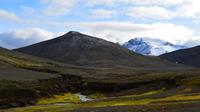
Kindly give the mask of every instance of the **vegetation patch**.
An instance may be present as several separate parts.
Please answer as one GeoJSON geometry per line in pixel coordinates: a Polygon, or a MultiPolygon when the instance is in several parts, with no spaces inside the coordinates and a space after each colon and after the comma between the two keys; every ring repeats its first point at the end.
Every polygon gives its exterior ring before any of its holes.
{"type": "MultiPolygon", "coordinates": [[[[183,94],[175,95],[167,97],[160,98],[137,99],[138,100],[136,100],[137,96],[132,95],[128,96],[122,96],[117,98],[119,99],[110,99],[108,96],[106,100],[102,100],[86,102],[82,103],[81,102],[71,103],[64,103],[60,105],[56,105],[57,102],[62,102],[63,99],[61,98],[68,97],[68,99],[72,98],[73,100],[78,101],[78,97],[77,100],[72,94],[68,93],[66,93],[68,94],[55,96],[55,101],[53,101],[53,99],[48,100],[48,99],[40,101],[40,104],[48,104],[46,105],[40,105],[22,108],[12,109],[4,111],[7,112],[61,112],[69,110],[77,110],[85,108],[89,108],[108,107],[122,106],[141,105],[158,104],[173,103],[177,104],[180,103],[190,103],[193,101],[200,101],[200,94],[189,94],[185,95],[183,94]],[[50,104],[47,102],[52,102],[55,104],[50,104]]],[[[159,90],[155,91],[152,91],[144,93],[140,95],[138,95],[138,98],[141,96],[146,95],[150,95],[157,94],[163,91],[164,90],[159,90]]]]}
{"type": "Polygon", "coordinates": [[[34,106],[27,108],[28,107],[23,108],[13,109],[6,111],[9,112],[41,112],[39,111],[44,112],[57,112],[69,110],[75,110],[83,108],[93,108],[104,107],[117,106],[134,105],[142,105],[150,103],[153,100],[149,99],[146,99],[142,100],[135,101],[131,100],[119,100],[107,101],[93,102],[89,102],[74,104],[65,104],[58,106],[60,105],[50,105],[46,106],[44,105],[34,106]]]}
{"type": "Polygon", "coordinates": [[[45,98],[39,99],[38,103],[36,104],[46,104],[61,103],[76,103],[80,102],[80,100],[79,96],[76,95],[71,93],[64,93],[66,94],[56,95],[52,98],[45,98]]]}
{"type": "Polygon", "coordinates": [[[24,83],[13,81],[2,80],[1,82],[0,80],[0,108],[6,108],[10,107],[21,106],[34,104],[38,101],[36,99],[39,97],[37,92],[36,92],[34,88],[31,87],[34,87],[29,84],[31,83],[24,82],[24,83]]]}
{"type": "Polygon", "coordinates": [[[88,95],[89,98],[94,99],[100,99],[107,98],[106,94],[102,93],[96,93],[88,95]]]}
{"type": "Polygon", "coordinates": [[[162,101],[160,102],[167,101],[195,101],[199,100],[200,102],[200,94],[193,94],[195,95],[191,94],[190,95],[189,94],[185,95],[176,95],[165,98],[163,98],[157,101],[162,101]]]}
{"type": "Polygon", "coordinates": [[[48,64],[43,63],[30,60],[28,60],[24,58],[22,58],[16,57],[12,55],[7,55],[9,54],[5,55],[6,54],[2,55],[1,53],[0,57],[0,61],[2,61],[8,63],[17,67],[31,67],[35,66],[38,67],[47,66],[48,64]]]}

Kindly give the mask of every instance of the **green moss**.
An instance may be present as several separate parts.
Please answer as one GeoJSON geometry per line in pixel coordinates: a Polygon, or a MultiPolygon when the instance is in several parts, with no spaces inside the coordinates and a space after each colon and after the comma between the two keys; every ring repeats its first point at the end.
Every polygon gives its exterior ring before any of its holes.
{"type": "Polygon", "coordinates": [[[9,112],[14,112],[12,111],[19,112],[57,112],[69,110],[75,110],[83,108],[91,108],[104,107],[117,106],[134,105],[142,105],[150,103],[153,100],[149,99],[145,99],[143,100],[136,100],[138,101],[130,100],[120,100],[108,101],[92,102],[83,103],[75,104],[65,104],[61,106],[56,105],[46,106],[42,105],[29,107],[30,108],[24,107],[26,108],[20,108],[13,110],[9,110],[9,112]]]}
{"type": "Polygon", "coordinates": [[[87,97],[94,99],[99,99],[106,98],[106,95],[102,93],[95,93],[90,95],[87,97]]]}
{"type": "MultiPolygon", "coordinates": [[[[191,101],[195,101],[199,100],[200,102],[200,94],[192,94],[188,95],[178,95],[167,97],[161,98],[149,99],[145,99],[135,100],[132,98],[126,99],[128,98],[123,99],[119,98],[119,99],[106,100],[98,101],[94,101],[82,103],[72,103],[60,105],[50,104],[52,105],[41,105],[29,107],[22,108],[18,108],[14,110],[12,109],[5,112],[61,112],[69,110],[78,110],[84,108],[90,108],[107,107],[121,106],[138,105],[146,105],[154,103],[160,103],[160,104],[172,101],[178,101],[176,102],[171,102],[174,103],[179,103],[183,102],[183,103],[191,101]]],[[[156,92],[151,92],[152,94],[156,92]]],[[[150,95],[150,92],[149,93],[150,95]]]]}
{"type": "Polygon", "coordinates": [[[165,88],[164,88],[160,90],[149,91],[141,94],[133,95],[120,96],[122,97],[120,98],[129,98],[138,97],[151,95],[158,94],[164,92],[165,88]]]}
{"type": "Polygon", "coordinates": [[[6,56],[0,55],[0,60],[2,61],[10,64],[13,65],[20,67],[26,66],[25,67],[35,66],[39,67],[44,65],[43,64],[28,60],[24,59],[22,59],[10,56],[6,56]]]}
{"type": "Polygon", "coordinates": [[[184,82],[184,85],[191,86],[199,86],[200,84],[200,78],[199,77],[195,77],[195,78],[190,79],[184,82]]]}
{"type": "Polygon", "coordinates": [[[80,102],[80,100],[79,96],[69,93],[66,93],[62,95],[55,95],[54,98],[47,98],[39,99],[38,105],[39,104],[45,104],[60,103],[76,103],[80,102]]]}
{"type": "Polygon", "coordinates": [[[158,94],[164,91],[166,89],[164,88],[160,90],[149,91],[142,94],[141,95],[141,96],[148,95],[158,94]]]}
{"type": "Polygon", "coordinates": [[[160,99],[159,101],[187,101],[196,100],[200,100],[200,94],[193,94],[189,95],[178,95],[172,96],[165,98],[160,99]]]}
{"type": "MultiPolygon", "coordinates": [[[[101,99],[102,98],[106,100],[98,101],[94,101],[82,103],[78,102],[79,99],[72,94],[68,93],[67,94],[61,95],[56,95],[55,98],[49,99],[40,99],[38,104],[52,104],[47,106],[44,105],[40,105],[31,107],[21,108],[16,109],[15,112],[39,112],[37,111],[46,112],[57,112],[69,110],[77,110],[83,108],[92,108],[105,107],[120,106],[137,105],[144,105],[148,104],[152,102],[158,101],[158,99],[148,99],[134,100],[133,97],[136,97],[140,95],[124,96],[119,97],[119,99],[111,100],[110,101],[108,97],[105,97],[105,94],[98,93],[90,95],[90,97],[101,99]],[[64,104],[60,106],[54,104],[56,103],[64,103],[64,104]],[[72,103],[67,104],[65,103],[70,102],[72,103]],[[130,99],[128,98],[127,100],[127,97],[130,97],[130,99]]],[[[147,95],[156,94],[161,92],[164,90],[157,90],[155,91],[151,91],[141,94],[141,96],[143,95],[147,95]]]]}

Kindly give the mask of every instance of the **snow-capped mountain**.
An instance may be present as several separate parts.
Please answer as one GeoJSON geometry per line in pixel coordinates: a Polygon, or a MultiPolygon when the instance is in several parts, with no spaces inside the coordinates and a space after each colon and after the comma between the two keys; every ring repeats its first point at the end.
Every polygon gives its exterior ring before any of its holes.
{"type": "Polygon", "coordinates": [[[146,37],[141,37],[143,38],[135,38],[130,40],[122,45],[123,47],[127,48],[132,51],[145,55],[159,56],[159,55],[170,52],[181,49],[184,49],[188,47],[184,46],[178,45],[173,45],[173,44],[163,40],[150,38],[146,37]]]}

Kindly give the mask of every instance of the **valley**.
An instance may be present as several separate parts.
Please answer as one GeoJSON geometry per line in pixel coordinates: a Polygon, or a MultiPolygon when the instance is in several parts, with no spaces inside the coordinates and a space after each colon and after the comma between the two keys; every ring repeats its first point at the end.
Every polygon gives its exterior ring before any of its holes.
{"type": "Polygon", "coordinates": [[[197,106],[200,102],[200,81],[200,69],[186,65],[178,64],[164,60],[158,57],[145,56],[135,53],[116,44],[94,37],[76,32],[70,32],[62,36],[54,39],[39,43],[19,49],[11,50],[0,48],[0,104],[1,112],[83,112],[93,111],[102,112],[120,112],[122,111],[129,112],[134,110],[140,112],[168,112],[166,111],[182,112],[182,106],[185,110],[198,109],[200,108],[197,106]],[[172,109],[176,106],[178,109],[174,110],[172,109]]]}
{"type": "Polygon", "coordinates": [[[69,93],[65,95],[61,95],[56,97],[52,99],[40,100],[38,104],[34,106],[30,106],[22,108],[19,108],[4,110],[6,112],[39,112],[37,111],[46,112],[87,112],[98,111],[103,112],[114,111],[119,112],[123,111],[127,112],[131,111],[142,112],[140,111],[155,112],[164,112],[171,111],[175,112],[188,111],[194,111],[199,109],[198,105],[200,104],[200,94],[197,93],[200,91],[197,91],[192,88],[176,88],[170,90],[163,88],[162,89],[153,91],[149,91],[147,92],[134,95],[113,96],[109,96],[109,94],[97,95],[98,97],[94,98],[94,97],[96,95],[88,95],[92,97],[95,99],[85,102],[81,102],[77,99],[78,97],[69,93]],[[62,100],[65,99],[66,101],[62,100]]]}
{"type": "Polygon", "coordinates": [[[200,0],[0,0],[0,112],[200,112],[200,35],[199,31],[200,21],[200,0]]]}

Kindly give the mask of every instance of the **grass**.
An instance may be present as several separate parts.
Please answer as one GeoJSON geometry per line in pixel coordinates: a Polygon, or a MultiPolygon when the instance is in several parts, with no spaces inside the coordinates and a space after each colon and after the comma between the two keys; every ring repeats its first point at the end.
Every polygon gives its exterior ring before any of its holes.
{"type": "Polygon", "coordinates": [[[164,91],[166,89],[164,88],[160,90],[149,91],[142,94],[139,96],[149,95],[158,94],[164,91]]]}
{"type": "MultiPolygon", "coordinates": [[[[200,85],[199,71],[195,72],[191,71],[186,73],[184,72],[154,73],[149,73],[139,71],[138,74],[135,70],[123,69],[96,69],[98,68],[93,69],[89,68],[73,67],[69,66],[69,67],[60,66],[55,68],[53,63],[52,65],[47,61],[41,61],[33,58],[29,58],[25,56],[21,56],[10,53],[0,53],[0,62],[9,64],[18,68],[22,68],[26,67],[35,68],[30,70],[36,71],[32,76],[30,72],[22,71],[26,74],[16,73],[20,75],[19,76],[15,74],[10,76],[15,78],[27,76],[31,77],[36,78],[37,75],[41,76],[37,71],[39,68],[40,72],[51,72],[54,70],[59,71],[58,73],[81,76],[84,76],[84,80],[89,81],[94,81],[94,86],[91,90],[95,89],[110,90],[116,87],[120,87],[120,89],[126,88],[128,85],[131,90],[133,86],[143,86],[147,85],[147,88],[149,88],[150,83],[157,83],[158,87],[161,82],[165,83],[166,85],[170,82],[174,82],[174,84],[169,84],[171,88],[177,85],[196,86],[200,85]],[[102,88],[97,86],[95,88],[96,81],[98,85],[106,85],[102,88]],[[107,86],[110,81],[112,85],[111,87],[107,86]],[[187,79],[183,84],[182,79],[187,79]],[[48,67],[47,71],[45,67],[48,67]],[[141,72],[141,76],[139,73],[141,72]]],[[[99,101],[95,101],[83,103],[80,103],[80,99],[72,94],[68,93],[61,95],[55,95],[54,98],[45,98],[39,99],[38,105],[22,108],[16,108],[16,112],[52,112],[70,110],[74,110],[84,108],[92,108],[103,107],[116,106],[139,105],[147,105],[151,103],[160,103],[174,101],[187,101],[200,100],[200,94],[178,95],[174,94],[174,96],[167,97],[163,98],[151,99],[141,99],[138,97],[143,96],[149,96],[165,92],[165,89],[151,91],[136,95],[127,95],[118,97],[114,97],[114,99],[108,99],[105,94],[98,93],[88,96],[94,99],[100,99],[99,101]],[[63,105],[56,105],[56,103],[63,103],[63,105]],[[139,98],[136,101],[135,98],[139,98]]],[[[59,80],[59,78],[50,80],[53,74],[48,74],[44,76],[48,78],[48,80],[31,83],[24,83],[12,82],[6,81],[0,82],[0,93],[1,97],[0,101],[5,100],[6,103],[11,104],[18,102],[26,104],[34,104],[39,98],[44,97],[48,97],[66,91],[65,89],[71,86],[68,82],[78,82],[77,78],[69,78],[65,76],[59,80]],[[59,82],[64,81],[66,82],[59,82]]],[[[81,88],[82,82],[79,84],[74,84],[81,88]]],[[[9,111],[13,112],[13,109],[5,111],[9,111]]],[[[19,106],[24,106],[23,104],[19,106]]],[[[9,75],[6,75],[7,78],[9,75]]],[[[11,69],[7,69],[11,71],[11,69]]],[[[187,90],[190,91],[190,89],[187,90]]],[[[0,65],[1,66],[5,65],[0,65]]]]}
{"type": "Polygon", "coordinates": [[[104,107],[117,106],[134,105],[142,105],[150,103],[153,100],[149,99],[145,99],[143,100],[134,101],[132,100],[120,100],[106,101],[94,102],[90,102],[74,104],[65,104],[60,106],[58,105],[54,105],[46,106],[44,105],[34,106],[27,108],[28,107],[23,108],[19,108],[12,110],[8,110],[5,112],[41,112],[39,111],[44,112],[57,112],[69,110],[75,110],[83,108],[93,108],[104,107]]]}
{"type": "MultiPolygon", "coordinates": [[[[61,105],[51,104],[57,102],[62,102],[62,100],[64,100],[63,102],[67,101],[62,98],[66,98],[69,99],[71,98],[76,101],[77,100],[72,94],[68,93],[67,94],[55,96],[54,101],[51,99],[41,100],[39,104],[48,104],[46,105],[39,105],[28,107],[5,110],[5,112],[61,112],[71,110],[77,110],[85,108],[89,108],[108,107],[125,106],[138,105],[142,105],[155,104],[160,103],[158,104],[173,103],[177,104],[180,103],[191,103],[191,101],[200,101],[200,94],[188,94],[186,95],[182,94],[170,96],[169,97],[157,98],[139,99],[136,100],[133,98],[138,97],[133,95],[128,97],[131,97],[127,99],[127,96],[118,97],[118,99],[111,99],[110,101],[108,97],[107,100],[94,101],[81,103],[80,102],[72,103],[64,103],[61,105]]],[[[157,94],[161,92],[161,90],[156,90],[158,91],[150,91],[137,96],[141,96],[148,95],[157,94]]]]}
{"type": "MultiPolygon", "coordinates": [[[[135,95],[125,96],[119,97],[119,99],[111,100],[104,94],[100,93],[96,93],[89,96],[91,98],[103,99],[105,100],[87,102],[81,103],[79,97],[74,95],[70,93],[66,93],[62,95],[56,95],[54,96],[56,97],[52,98],[39,99],[38,105],[29,107],[19,108],[14,109],[6,110],[6,112],[57,112],[69,110],[77,110],[83,108],[90,108],[107,107],[118,106],[137,105],[146,105],[156,100],[152,99],[146,99],[136,100],[132,99],[132,97],[136,97],[140,95],[133,96],[135,95]],[[55,105],[61,103],[63,105],[55,105]],[[127,97],[130,97],[130,99],[128,98],[127,100],[127,97]]],[[[140,96],[148,95],[153,94],[157,94],[162,91],[161,90],[157,90],[155,91],[151,91],[141,94],[140,96]]]]}
{"type": "Polygon", "coordinates": [[[106,98],[106,94],[102,93],[95,93],[87,96],[90,98],[93,99],[101,99],[106,98]]]}
{"type": "Polygon", "coordinates": [[[40,105],[41,103],[42,105],[46,104],[61,103],[76,103],[80,102],[80,100],[79,96],[69,93],[64,93],[66,94],[56,95],[55,94],[54,98],[45,98],[39,99],[38,103],[36,103],[40,105]]]}
{"type": "Polygon", "coordinates": [[[34,66],[38,67],[47,66],[47,64],[39,62],[38,62],[31,60],[26,59],[21,57],[17,57],[13,55],[5,54],[2,55],[1,53],[0,57],[0,61],[2,61],[18,67],[25,67],[23,66],[27,67],[31,67],[34,66]]]}
{"type": "Polygon", "coordinates": [[[176,95],[165,98],[164,98],[158,101],[187,101],[200,100],[200,94],[191,94],[189,95],[176,95]]]}
{"type": "Polygon", "coordinates": [[[135,97],[147,96],[157,94],[164,92],[165,88],[164,88],[160,90],[149,91],[141,94],[134,95],[130,95],[120,96],[120,98],[135,98],[133,97],[137,98],[135,97]]]}
{"type": "Polygon", "coordinates": [[[193,77],[189,79],[187,79],[184,83],[185,85],[190,86],[199,86],[200,84],[200,77],[193,77]]]}

